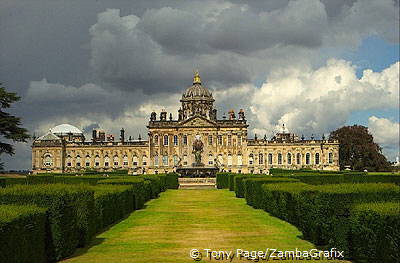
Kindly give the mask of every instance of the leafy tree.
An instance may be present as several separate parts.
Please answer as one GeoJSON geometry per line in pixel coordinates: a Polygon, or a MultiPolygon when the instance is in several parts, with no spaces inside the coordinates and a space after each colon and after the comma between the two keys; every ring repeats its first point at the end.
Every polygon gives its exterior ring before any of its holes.
{"type": "MultiPolygon", "coordinates": [[[[6,143],[8,139],[14,142],[26,142],[29,137],[25,128],[20,127],[21,123],[20,117],[16,117],[4,111],[4,109],[10,108],[12,103],[20,100],[20,97],[15,93],[7,92],[0,82],[0,140],[0,156],[4,153],[11,155],[15,154],[14,153],[14,147],[10,143],[6,143]]],[[[0,170],[3,169],[3,165],[4,164],[0,163],[0,170]]]]}
{"type": "Polygon", "coordinates": [[[387,171],[391,169],[390,164],[382,153],[382,149],[378,144],[374,142],[373,137],[368,131],[368,128],[360,125],[354,125],[352,126],[345,126],[330,133],[330,139],[339,140],[340,145],[339,156],[340,168],[343,169],[348,165],[355,170],[362,170],[366,169],[369,171],[387,171]]]}

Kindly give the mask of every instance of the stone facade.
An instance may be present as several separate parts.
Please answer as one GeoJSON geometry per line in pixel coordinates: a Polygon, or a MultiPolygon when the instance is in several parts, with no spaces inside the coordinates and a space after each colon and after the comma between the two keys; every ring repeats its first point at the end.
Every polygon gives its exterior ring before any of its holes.
{"type": "Polygon", "coordinates": [[[339,141],[309,139],[299,138],[294,134],[283,131],[270,139],[248,139],[248,126],[243,109],[238,112],[237,117],[232,109],[227,116],[217,120],[217,112],[213,105],[214,100],[211,93],[202,85],[197,72],[192,85],[185,91],[181,100],[182,106],[179,110],[177,120],[173,119],[171,113],[167,119],[167,112],[161,112],[158,119],[155,112],[151,113],[148,125],[148,140],[125,140],[123,128],[118,142],[111,136],[105,136],[104,131],[93,131],[92,140],[87,142],[81,132],[75,127],[66,124],[60,125],[52,129],[46,134],[34,140],[32,147],[32,169],[34,173],[45,172],[78,172],[87,169],[94,169],[100,171],[109,171],[117,169],[128,169],[131,174],[151,174],[175,171],[179,167],[190,167],[194,164],[193,143],[197,137],[203,144],[201,159],[205,167],[216,167],[221,171],[226,171],[240,173],[267,173],[270,168],[285,168],[289,169],[308,168],[323,170],[339,170],[339,141]]]}

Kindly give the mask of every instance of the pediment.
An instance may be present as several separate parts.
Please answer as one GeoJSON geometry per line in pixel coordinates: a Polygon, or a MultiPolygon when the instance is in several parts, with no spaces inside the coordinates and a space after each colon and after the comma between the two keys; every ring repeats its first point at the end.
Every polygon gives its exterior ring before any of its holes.
{"type": "Polygon", "coordinates": [[[194,116],[190,118],[181,122],[179,126],[186,127],[213,127],[217,125],[216,123],[201,116],[194,116]]]}

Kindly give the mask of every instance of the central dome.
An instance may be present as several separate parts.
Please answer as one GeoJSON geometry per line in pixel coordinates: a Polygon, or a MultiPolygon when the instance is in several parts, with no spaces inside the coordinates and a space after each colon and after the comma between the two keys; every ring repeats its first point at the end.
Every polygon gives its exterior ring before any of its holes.
{"type": "Polygon", "coordinates": [[[70,133],[72,133],[74,135],[81,135],[82,133],[78,128],[69,124],[60,124],[62,125],[55,126],[55,127],[51,129],[51,132],[56,135],[67,135],[70,133]]]}
{"type": "Polygon", "coordinates": [[[186,89],[182,96],[182,100],[188,101],[189,100],[213,100],[212,93],[206,88],[201,85],[201,80],[198,72],[196,72],[194,77],[193,84],[192,86],[186,89]]]}

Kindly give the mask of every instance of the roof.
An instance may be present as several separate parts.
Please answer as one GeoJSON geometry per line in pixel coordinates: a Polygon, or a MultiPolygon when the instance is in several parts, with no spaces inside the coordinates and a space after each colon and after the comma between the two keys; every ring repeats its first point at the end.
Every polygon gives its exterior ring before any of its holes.
{"type": "Polygon", "coordinates": [[[50,131],[49,132],[42,136],[36,139],[36,141],[56,141],[54,140],[58,141],[61,140],[61,139],[50,131]]]}
{"type": "Polygon", "coordinates": [[[192,86],[186,89],[182,96],[182,100],[191,100],[195,99],[206,100],[213,100],[213,98],[211,92],[206,88],[202,86],[200,77],[198,73],[199,72],[196,72],[194,77],[193,84],[192,86]]]}
{"type": "Polygon", "coordinates": [[[70,133],[74,134],[72,135],[82,134],[82,131],[81,131],[76,127],[72,125],[68,124],[62,124],[57,126],[56,126],[51,129],[50,128],[51,133],[55,134],[56,135],[66,135],[70,133]]]}

